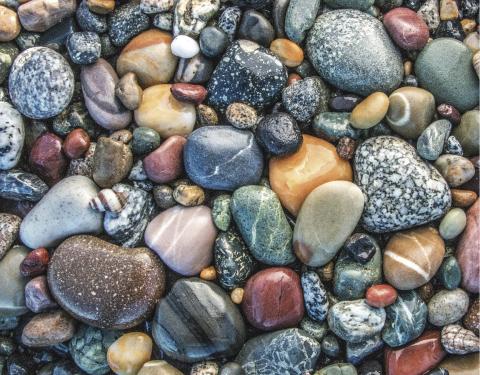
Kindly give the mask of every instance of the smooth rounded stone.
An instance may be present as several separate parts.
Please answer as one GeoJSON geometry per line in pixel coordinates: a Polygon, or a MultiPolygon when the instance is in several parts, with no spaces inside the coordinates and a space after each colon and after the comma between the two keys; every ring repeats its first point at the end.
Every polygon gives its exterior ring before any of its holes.
{"type": "Polygon", "coordinates": [[[394,288],[388,284],[377,284],[368,288],[365,294],[366,303],[373,307],[377,307],[377,308],[390,306],[397,300],[398,294],[394,288]]]}
{"type": "Polygon", "coordinates": [[[209,82],[207,89],[210,94],[208,100],[210,105],[222,111],[230,104],[234,102],[242,102],[256,108],[261,109],[272,104],[279,99],[281,92],[287,81],[287,70],[278,58],[270,51],[254,42],[246,40],[239,40],[231,44],[216,67],[209,82]]]}
{"type": "Polygon", "coordinates": [[[449,256],[444,259],[440,268],[437,274],[438,279],[446,289],[452,290],[458,288],[460,285],[462,276],[460,266],[457,260],[454,256],[449,256]]]}
{"type": "Polygon", "coordinates": [[[71,59],[75,64],[79,64],[84,65],[93,63],[97,61],[101,54],[101,47],[99,35],[94,32],[85,31],[83,32],[76,32],[70,35],[67,41],[67,47],[69,55],[71,59]]]}
{"type": "Polygon", "coordinates": [[[232,216],[230,211],[230,207],[231,197],[226,194],[222,194],[217,197],[213,200],[212,207],[212,218],[215,225],[219,230],[223,231],[227,231],[231,224],[232,216]]]}
{"type": "Polygon", "coordinates": [[[272,189],[278,196],[283,206],[293,215],[297,215],[303,202],[309,193],[317,187],[327,182],[337,180],[345,180],[350,181],[352,178],[352,172],[350,164],[339,157],[333,145],[321,139],[308,135],[304,134],[302,144],[298,151],[289,156],[280,158],[271,158],[269,166],[269,176],[272,189]]]}
{"type": "Polygon", "coordinates": [[[110,138],[102,137],[98,139],[93,158],[93,179],[101,188],[109,188],[127,177],[133,165],[133,156],[131,152],[130,147],[121,142],[115,141],[110,138]]]}
{"type": "Polygon", "coordinates": [[[206,26],[208,22],[218,11],[220,7],[220,0],[212,0],[207,2],[200,0],[180,0],[176,2],[174,13],[174,23],[173,27],[174,35],[177,36],[181,34],[190,36],[193,38],[197,39],[202,29],[206,26]]]}
{"type": "Polygon", "coordinates": [[[69,340],[73,337],[75,330],[75,320],[62,310],[58,310],[56,311],[43,313],[36,315],[27,323],[23,329],[21,339],[23,345],[30,347],[40,347],[58,344],[69,340]]]}
{"type": "Polygon", "coordinates": [[[64,174],[67,167],[67,160],[62,152],[62,139],[52,133],[47,132],[38,137],[31,148],[29,156],[29,164],[32,171],[40,176],[47,184],[51,186],[60,181],[64,174]]]}
{"type": "Polygon", "coordinates": [[[473,69],[471,61],[472,57],[472,53],[464,44],[451,38],[440,38],[434,40],[425,47],[419,55],[415,63],[415,71],[420,85],[429,91],[434,95],[437,102],[450,104],[457,108],[461,112],[471,109],[478,104],[479,89],[478,86],[478,78],[473,69]]]}
{"type": "Polygon", "coordinates": [[[250,251],[255,258],[263,263],[271,265],[284,265],[292,263],[295,259],[292,250],[292,230],[283,211],[282,206],[276,195],[273,191],[266,187],[251,185],[239,188],[233,193],[230,207],[232,215],[239,230],[250,251]]]}
{"type": "Polygon", "coordinates": [[[480,267],[479,258],[480,256],[478,251],[480,234],[480,222],[479,218],[480,212],[480,201],[478,198],[473,206],[467,211],[467,224],[458,244],[456,256],[458,260],[462,273],[462,287],[466,290],[473,293],[478,293],[480,288],[480,267]]]}
{"type": "Polygon", "coordinates": [[[428,304],[428,319],[431,324],[441,327],[458,321],[467,313],[469,302],[468,294],[462,289],[457,288],[453,290],[441,290],[432,297],[428,304]]]}
{"type": "Polygon", "coordinates": [[[382,281],[382,259],[380,247],[374,242],[376,247],[374,256],[365,264],[359,264],[356,260],[352,259],[345,248],[340,253],[335,263],[334,280],[334,286],[333,290],[336,296],[343,300],[346,299],[350,300],[355,299],[362,298],[369,287],[382,281]]]}
{"type": "Polygon", "coordinates": [[[321,349],[322,353],[323,353],[329,357],[333,357],[334,358],[339,356],[340,352],[340,346],[338,341],[334,335],[328,335],[323,338],[323,339],[321,343],[321,349]]]}
{"type": "Polygon", "coordinates": [[[23,260],[20,266],[20,271],[23,277],[32,277],[40,275],[46,273],[48,264],[50,257],[49,253],[47,249],[42,247],[31,251],[23,260]]]}
{"type": "MultiPolygon", "coordinates": [[[[9,81],[9,91],[10,97],[16,109],[29,118],[38,119],[44,119],[52,117],[60,113],[67,107],[73,95],[74,87],[74,75],[67,61],[59,54],[51,49],[44,47],[33,47],[20,53],[15,60],[10,70],[9,81]]],[[[24,4],[27,5],[39,0],[37,0],[24,4]]]]}
{"type": "Polygon", "coordinates": [[[176,99],[180,101],[199,105],[204,101],[207,95],[207,90],[203,86],[194,84],[182,83],[176,83],[171,86],[171,93],[176,99]]]}
{"type": "Polygon", "coordinates": [[[438,171],[430,165],[423,162],[418,156],[415,149],[406,142],[396,137],[388,136],[381,136],[368,139],[358,147],[354,162],[356,182],[362,190],[366,197],[366,202],[362,220],[363,225],[369,232],[380,233],[405,229],[433,221],[443,216],[451,204],[451,199],[449,187],[438,171]]]}
{"type": "Polygon", "coordinates": [[[18,163],[20,159],[24,144],[25,136],[25,130],[23,118],[19,112],[12,106],[9,103],[1,101],[0,104],[0,170],[7,170],[15,167],[18,163]]]}
{"type": "Polygon", "coordinates": [[[196,185],[181,184],[176,187],[173,192],[173,196],[176,202],[182,205],[187,207],[196,206],[203,204],[205,200],[205,193],[202,188],[196,185]]]}
{"type": "Polygon", "coordinates": [[[364,359],[374,353],[378,352],[383,348],[385,344],[382,340],[381,335],[376,335],[367,339],[363,342],[357,343],[346,343],[346,358],[349,363],[353,365],[357,365],[363,362],[364,359]]]}
{"type": "Polygon", "coordinates": [[[421,375],[434,368],[439,364],[446,354],[442,347],[440,339],[440,331],[425,331],[425,333],[408,346],[398,349],[394,349],[386,348],[384,358],[386,371],[386,375],[421,375]]]}
{"type": "Polygon", "coordinates": [[[386,318],[386,314],[384,308],[374,308],[366,304],[364,298],[359,300],[338,302],[329,309],[328,316],[328,324],[332,332],[342,339],[350,343],[358,343],[377,334],[382,330],[386,318]]]}
{"type": "Polygon", "coordinates": [[[373,0],[362,0],[358,1],[346,0],[326,0],[325,2],[327,6],[333,9],[347,8],[352,9],[357,9],[365,12],[369,10],[373,5],[375,1],[373,0]]]}
{"type": "Polygon", "coordinates": [[[456,207],[468,208],[474,204],[478,196],[474,191],[459,189],[451,189],[452,199],[452,205],[456,207]]]}
{"type": "Polygon", "coordinates": [[[384,15],[383,22],[385,27],[397,46],[407,51],[414,50],[421,50],[426,44],[430,36],[428,27],[424,20],[414,11],[410,9],[402,7],[395,8],[384,15]]]}
{"type": "Polygon", "coordinates": [[[145,157],[143,163],[146,173],[150,180],[157,183],[165,183],[173,181],[181,175],[183,171],[183,151],[187,140],[181,136],[174,135],[170,137],[155,150],[145,157]]]}
{"type": "Polygon", "coordinates": [[[300,321],[299,327],[303,330],[309,335],[313,337],[316,341],[321,342],[327,333],[328,331],[328,325],[326,321],[322,322],[318,322],[313,320],[306,316],[300,321]]]}
{"type": "Polygon", "coordinates": [[[58,307],[57,303],[53,300],[51,296],[48,288],[46,276],[39,276],[30,280],[25,286],[25,303],[28,309],[34,313],[38,313],[53,309],[58,307]]]}
{"type": "Polygon", "coordinates": [[[415,229],[398,233],[391,237],[384,250],[383,270],[385,278],[391,285],[400,290],[408,290],[416,288],[428,282],[435,274],[441,265],[445,252],[445,245],[437,230],[431,227],[422,227],[415,229]]]}
{"type": "Polygon", "coordinates": [[[466,156],[471,156],[478,155],[480,146],[480,112],[477,110],[472,110],[464,113],[461,118],[460,125],[453,130],[453,134],[457,139],[460,143],[463,149],[466,156]]]}
{"type": "Polygon", "coordinates": [[[39,201],[47,192],[49,188],[37,175],[23,171],[19,169],[11,169],[7,171],[0,171],[0,197],[7,199],[18,201],[25,201],[23,200],[34,202],[39,201]]]}
{"type": "Polygon", "coordinates": [[[156,204],[159,208],[164,210],[172,207],[176,205],[176,203],[173,197],[173,190],[170,186],[166,185],[158,185],[153,188],[152,193],[156,204]]]}
{"type": "Polygon", "coordinates": [[[196,130],[190,135],[184,148],[184,164],[188,177],[197,184],[208,189],[232,191],[241,186],[259,183],[264,166],[262,153],[251,132],[236,129],[229,126],[205,126],[196,130]]]}
{"type": "Polygon", "coordinates": [[[237,33],[237,38],[242,39],[249,40],[255,42],[264,47],[269,47],[271,43],[275,37],[275,32],[272,25],[266,17],[261,13],[253,9],[249,9],[243,13],[242,17],[237,33]]]}
{"type": "Polygon", "coordinates": [[[354,108],[362,99],[360,96],[353,94],[337,94],[339,95],[334,94],[329,101],[329,105],[330,109],[336,112],[351,112],[354,108]]]}
{"type": "Polygon", "coordinates": [[[127,201],[120,213],[110,212],[106,212],[103,224],[105,230],[107,234],[124,247],[130,248],[131,247],[139,246],[143,240],[144,233],[148,223],[155,209],[155,205],[151,195],[142,189],[123,184],[115,184],[112,189],[116,192],[127,195],[127,201]]]}
{"type": "Polygon", "coordinates": [[[478,363],[480,358],[478,353],[471,354],[459,356],[448,356],[445,360],[441,362],[439,366],[445,369],[452,375],[476,375],[478,372],[478,363]]]}
{"type": "Polygon", "coordinates": [[[76,319],[95,327],[113,329],[126,329],[137,325],[145,320],[151,313],[155,305],[163,293],[165,276],[163,266],[156,256],[147,248],[138,248],[132,249],[122,248],[92,236],[81,235],[71,237],[63,242],[55,251],[50,262],[48,272],[48,280],[51,293],[60,306],[76,319]],[[79,269],[78,264],[83,264],[79,269]]]}
{"type": "Polygon", "coordinates": [[[461,119],[461,114],[453,105],[443,103],[438,106],[437,107],[437,113],[443,118],[450,121],[453,125],[457,125],[459,124],[461,119]]]}
{"type": "Polygon", "coordinates": [[[258,121],[258,117],[255,109],[246,104],[240,103],[231,103],[227,108],[225,114],[226,119],[230,124],[236,128],[241,129],[250,129],[254,128],[258,121]]]}
{"type": "Polygon", "coordinates": [[[21,221],[21,218],[15,215],[6,213],[0,213],[0,260],[11,247],[16,240],[18,235],[21,221]]]}
{"type": "Polygon", "coordinates": [[[309,29],[313,26],[316,17],[320,8],[321,2],[318,0],[310,0],[306,1],[298,0],[291,0],[288,4],[284,18],[284,30],[289,39],[299,44],[303,42],[309,29]]]}
{"type": "Polygon", "coordinates": [[[6,253],[0,261],[0,282],[2,286],[2,292],[0,295],[0,318],[6,318],[18,316],[25,314],[28,310],[25,304],[24,291],[27,280],[20,273],[19,268],[21,263],[28,253],[28,248],[21,246],[15,246],[6,252],[6,253]]]}
{"type": "Polygon", "coordinates": [[[468,159],[459,155],[455,155],[445,154],[438,157],[434,164],[435,167],[443,177],[446,181],[450,187],[459,187],[473,178],[475,173],[475,168],[472,162],[468,159]]]}
{"type": "Polygon", "coordinates": [[[253,338],[246,342],[242,349],[236,358],[236,362],[240,364],[247,375],[269,375],[275,373],[282,373],[295,374],[308,373],[314,369],[321,350],[320,344],[311,336],[301,329],[292,328],[261,335],[253,338]],[[283,353],[279,358],[279,353],[283,353]]]}
{"type": "Polygon", "coordinates": [[[405,138],[414,139],[420,136],[424,130],[430,124],[435,112],[435,99],[431,93],[423,89],[415,87],[401,87],[393,92],[389,97],[390,105],[386,117],[388,125],[397,133],[405,138]]]}
{"type": "Polygon", "coordinates": [[[97,195],[98,189],[94,182],[88,178],[83,176],[72,176],[62,180],[49,190],[47,194],[43,197],[27,215],[22,222],[20,229],[20,238],[22,242],[30,248],[47,247],[55,246],[61,241],[69,236],[81,233],[97,233],[101,232],[102,224],[102,214],[94,211],[89,208],[89,201],[97,195]]]}
{"type": "Polygon", "coordinates": [[[0,42],[8,42],[13,40],[17,37],[21,30],[21,26],[16,12],[4,6],[0,6],[0,18],[2,21],[0,28],[0,42]]]}
{"type": "Polygon", "coordinates": [[[108,27],[109,29],[108,34],[112,42],[116,46],[124,46],[134,37],[149,27],[149,17],[145,14],[141,12],[140,5],[138,2],[130,2],[122,5],[116,8],[108,20],[108,27]]]}
{"type": "Polygon", "coordinates": [[[142,99],[143,93],[142,89],[138,83],[136,75],[132,72],[127,72],[118,82],[115,88],[115,94],[117,97],[127,109],[134,110],[138,108],[142,99]]]}
{"type": "Polygon", "coordinates": [[[153,219],[148,225],[145,232],[145,243],[160,256],[167,266],[176,272],[186,276],[199,274],[202,269],[210,265],[213,257],[213,245],[217,234],[217,230],[213,223],[211,216],[211,211],[207,206],[185,207],[177,206],[164,211],[153,219]],[[179,230],[179,228],[188,228],[188,231],[179,230]]]}
{"type": "Polygon", "coordinates": [[[86,31],[94,32],[98,34],[105,33],[108,29],[106,17],[102,15],[92,12],[89,8],[87,4],[87,0],[82,0],[79,5],[76,11],[76,19],[79,26],[81,30],[86,31]]]}
{"type": "Polygon", "coordinates": [[[214,254],[214,262],[219,282],[223,288],[230,290],[242,286],[254,270],[255,263],[241,237],[233,230],[219,233],[215,241],[214,254]]]}
{"type": "Polygon", "coordinates": [[[306,49],[311,62],[319,74],[332,85],[343,90],[365,96],[377,91],[390,92],[400,85],[403,75],[403,67],[400,54],[389,38],[381,22],[358,10],[344,9],[325,13],[318,17],[307,39],[306,49]]]}
{"type": "Polygon", "coordinates": [[[273,53],[279,57],[283,64],[290,68],[293,68],[298,66],[303,62],[304,58],[304,53],[301,47],[297,44],[288,39],[280,38],[276,38],[270,45],[270,49],[273,53]]]}
{"type": "Polygon", "coordinates": [[[200,34],[199,43],[200,49],[205,56],[209,58],[214,58],[220,56],[226,49],[228,47],[229,41],[227,34],[223,30],[216,26],[208,26],[202,30],[200,34]]]}
{"type": "Polygon", "coordinates": [[[17,13],[23,28],[29,31],[39,32],[43,32],[57,24],[63,19],[75,13],[76,7],[76,2],[73,0],[62,0],[58,1],[52,0],[33,0],[24,3],[18,7],[17,13]]]}
{"type": "Polygon", "coordinates": [[[133,130],[133,138],[131,144],[132,152],[136,155],[140,155],[149,153],[156,149],[160,146],[161,139],[159,134],[155,130],[148,128],[140,127],[133,130]]]}
{"type": "Polygon", "coordinates": [[[316,114],[320,112],[325,112],[328,108],[328,101],[330,94],[329,90],[325,83],[318,77],[308,77],[285,88],[282,93],[282,103],[286,110],[297,120],[301,122],[305,122],[312,118],[316,114]]]}
{"type": "Polygon", "coordinates": [[[387,95],[382,92],[374,92],[355,106],[350,116],[349,121],[354,128],[361,129],[368,129],[378,124],[385,116],[389,107],[389,100],[387,95]]]}
{"type": "Polygon", "coordinates": [[[323,112],[314,117],[312,128],[314,133],[318,136],[332,142],[338,141],[341,137],[348,137],[354,139],[358,139],[360,135],[360,131],[352,126],[349,119],[351,113],[343,112],[323,112]]]}
{"type": "Polygon", "coordinates": [[[94,327],[82,324],[77,330],[75,334],[69,342],[69,352],[76,365],[85,372],[90,375],[104,375],[110,371],[108,364],[106,355],[108,349],[121,334],[117,331],[99,329],[94,327]]]}
{"type": "Polygon", "coordinates": [[[163,360],[153,360],[145,363],[137,373],[137,375],[183,375],[183,373],[171,365],[167,362],[163,360]]]}
{"type": "Polygon", "coordinates": [[[203,54],[200,53],[190,59],[180,59],[178,65],[175,75],[174,81],[178,82],[196,84],[202,84],[207,82],[211,77],[215,65],[212,60],[206,58],[203,54]]]}
{"type": "Polygon", "coordinates": [[[245,340],[245,326],[240,312],[221,288],[213,283],[196,278],[182,278],[175,283],[167,296],[158,303],[154,318],[152,335],[156,343],[162,351],[171,358],[184,362],[191,363],[197,362],[202,360],[228,357],[238,352],[245,340]],[[197,332],[202,332],[201,336],[197,332]]]}
{"type": "Polygon", "coordinates": [[[352,183],[347,181],[332,181],[319,186],[310,193],[304,201],[296,222],[293,237],[293,244],[297,257],[304,263],[310,266],[323,266],[332,259],[353,231],[361,217],[364,205],[364,198],[360,189],[352,183]],[[322,230],[318,230],[319,224],[322,230]]]}
{"type": "Polygon", "coordinates": [[[442,220],[439,227],[439,231],[441,236],[446,240],[454,239],[461,234],[465,227],[467,219],[464,210],[457,208],[452,208],[442,220]]]}
{"type": "Polygon", "coordinates": [[[317,273],[313,271],[308,271],[303,273],[302,272],[301,281],[306,311],[309,317],[313,320],[320,322],[324,321],[326,319],[329,305],[326,289],[317,273]]]}
{"type": "Polygon", "coordinates": [[[449,136],[452,126],[452,124],[447,120],[437,120],[431,124],[424,130],[417,140],[417,151],[420,156],[425,159],[433,161],[437,159],[440,156],[449,136]]]}
{"type": "Polygon", "coordinates": [[[302,144],[302,136],[301,131],[296,122],[295,119],[286,113],[279,112],[264,116],[257,125],[255,132],[256,138],[261,147],[270,154],[276,156],[284,156],[296,152],[302,144]]]}
{"type": "Polygon", "coordinates": [[[147,334],[140,332],[130,332],[124,334],[120,337],[108,348],[107,355],[107,359],[109,367],[115,374],[122,375],[133,375],[137,374],[141,367],[150,360],[152,352],[152,339],[147,334]]]}
{"type": "Polygon", "coordinates": [[[385,309],[387,318],[382,333],[382,338],[385,343],[391,347],[399,347],[419,337],[424,330],[427,322],[427,306],[415,290],[406,291],[400,292],[396,301],[385,309]]]}

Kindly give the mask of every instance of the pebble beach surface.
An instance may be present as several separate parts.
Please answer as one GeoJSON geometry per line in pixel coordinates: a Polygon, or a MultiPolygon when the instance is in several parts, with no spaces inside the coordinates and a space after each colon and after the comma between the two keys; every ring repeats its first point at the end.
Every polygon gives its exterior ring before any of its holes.
{"type": "Polygon", "coordinates": [[[478,375],[480,371],[480,235],[479,162],[480,134],[479,85],[480,66],[479,1],[471,0],[0,0],[0,375],[478,375]]]}

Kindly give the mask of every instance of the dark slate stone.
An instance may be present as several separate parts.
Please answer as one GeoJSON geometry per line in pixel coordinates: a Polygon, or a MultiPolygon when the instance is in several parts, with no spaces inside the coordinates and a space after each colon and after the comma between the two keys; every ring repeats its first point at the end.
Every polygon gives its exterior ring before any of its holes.
{"type": "Polygon", "coordinates": [[[325,336],[322,341],[321,344],[321,352],[327,356],[330,357],[335,358],[339,356],[341,351],[340,345],[337,339],[334,335],[328,334],[330,335],[325,336]]]}
{"type": "Polygon", "coordinates": [[[355,233],[346,240],[344,247],[347,253],[352,259],[361,264],[366,264],[374,256],[376,252],[379,248],[377,242],[370,236],[366,234],[362,233],[355,233]]]}
{"type": "Polygon", "coordinates": [[[180,59],[175,76],[175,82],[179,82],[197,84],[202,84],[206,82],[210,79],[214,66],[213,61],[205,57],[203,54],[200,53],[190,59],[180,59]]]}
{"type": "Polygon", "coordinates": [[[139,3],[135,2],[130,2],[116,8],[108,20],[108,33],[112,42],[116,46],[125,46],[131,39],[145,30],[148,29],[150,21],[148,16],[142,12],[141,12],[139,3]]]}
{"type": "Polygon", "coordinates": [[[227,34],[230,41],[233,41],[235,37],[239,24],[242,14],[242,12],[240,8],[236,6],[232,6],[234,7],[229,7],[224,10],[220,16],[218,22],[218,27],[224,31],[227,34]]]}
{"type": "Polygon", "coordinates": [[[477,0],[461,0],[461,5],[460,9],[463,16],[462,18],[465,18],[476,19],[478,15],[480,5],[477,0]]]}
{"type": "Polygon", "coordinates": [[[436,160],[441,154],[443,150],[450,133],[452,127],[451,123],[447,120],[442,119],[435,121],[426,128],[421,134],[417,140],[417,151],[420,156],[425,159],[432,161],[436,160]]]}
{"type": "Polygon", "coordinates": [[[240,39],[245,39],[253,41],[267,48],[268,48],[275,37],[275,32],[272,25],[266,17],[261,13],[254,10],[250,9],[244,12],[239,26],[237,38],[240,39]]]}
{"type": "Polygon", "coordinates": [[[365,361],[359,368],[358,371],[359,375],[384,375],[383,371],[382,364],[375,360],[367,360],[369,361],[365,361]]]}
{"type": "Polygon", "coordinates": [[[300,129],[297,124],[294,118],[286,113],[276,112],[262,118],[258,124],[255,132],[257,141],[264,150],[268,153],[275,156],[284,156],[296,152],[300,147],[303,140],[300,129]]]}
{"type": "Polygon", "coordinates": [[[346,348],[346,357],[348,362],[354,365],[358,365],[368,356],[373,353],[377,352],[383,348],[384,344],[380,335],[375,335],[375,336],[368,338],[363,341],[359,343],[347,343],[346,348]]]}
{"type": "Polygon", "coordinates": [[[218,27],[214,26],[210,26],[203,29],[200,34],[199,43],[201,51],[206,57],[213,58],[219,56],[224,53],[229,43],[228,35],[224,31],[218,27]]]}
{"type": "Polygon", "coordinates": [[[360,131],[352,127],[349,120],[350,113],[346,112],[323,112],[315,116],[312,127],[314,132],[317,136],[328,140],[332,142],[336,142],[343,137],[348,137],[354,139],[358,139],[360,136],[360,131]]]}
{"type": "Polygon", "coordinates": [[[239,6],[250,8],[261,8],[265,7],[273,2],[273,0],[233,0],[232,3],[239,6]]]}
{"type": "Polygon", "coordinates": [[[64,45],[69,36],[73,33],[79,31],[75,21],[74,17],[68,17],[63,20],[52,27],[43,33],[39,34],[41,35],[38,41],[38,45],[49,47],[58,50],[64,45]]]}
{"type": "Polygon", "coordinates": [[[290,0],[275,0],[272,11],[272,16],[274,24],[275,33],[277,38],[286,38],[285,29],[285,20],[290,0]]]}
{"type": "Polygon", "coordinates": [[[97,33],[93,32],[84,31],[82,32],[77,32],[70,35],[67,41],[67,49],[70,57],[73,63],[82,65],[91,64],[97,61],[101,54],[101,46],[100,39],[97,33]]]}
{"type": "Polygon", "coordinates": [[[354,108],[360,101],[362,99],[360,96],[353,94],[345,94],[343,95],[336,95],[332,97],[329,101],[329,106],[333,111],[338,112],[351,112],[354,108]]]}
{"type": "Polygon", "coordinates": [[[79,5],[76,11],[76,18],[79,26],[81,30],[86,31],[94,32],[100,34],[106,32],[108,28],[107,23],[106,17],[95,13],[90,11],[87,5],[87,0],[82,0],[79,5]]]}
{"type": "Polygon", "coordinates": [[[37,175],[17,169],[12,169],[7,171],[0,171],[0,197],[20,201],[26,200],[34,202],[38,201],[48,192],[48,185],[40,179],[37,175]]]}
{"type": "Polygon", "coordinates": [[[457,260],[454,256],[449,256],[444,259],[440,268],[437,273],[437,277],[446,289],[452,290],[458,288],[460,284],[462,275],[460,266],[457,260]]]}
{"type": "Polygon", "coordinates": [[[456,20],[451,20],[441,21],[439,25],[434,34],[434,39],[441,38],[452,38],[461,41],[466,37],[465,33],[460,22],[457,18],[456,20]]]}

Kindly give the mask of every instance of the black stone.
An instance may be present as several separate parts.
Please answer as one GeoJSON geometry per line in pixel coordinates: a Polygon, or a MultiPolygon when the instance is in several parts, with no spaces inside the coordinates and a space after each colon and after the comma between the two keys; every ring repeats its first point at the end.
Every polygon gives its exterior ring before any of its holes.
{"type": "Polygon", "coordinates": [[[273,114],[265,116],[258,124],[256,130],[256,138],[261,147],[270,154],[276,156],[282,156],[296,152],[302,144],[302,136],[301,131],[294,118],[286,113],[278,112],[273,114]]]}
{"type": "Polygon", "coordinates": [[[175,76],[175,81],[179,82],[197,84],[202,84],[206,82],[211,78],[212,72],[214,68],[214,64],[211,60],[206,57],[201,53],[200,53],[190,59],[180,59],[175,76]]]}
{"type": "Polygon", "coordinates": [[[432,370],[425,374],[428,375],[449,375],[449,371],[447,369],[441,368],[437,368],[432,370]]]}
{"type": "Polygon", "coordinates": [[[412,75],[406,75],[402,81],[402,86],[405,86],[418,87],[418,81],[416,77],[412,75]]]}
{"type": "Polygon", "coordinates": [[[360,96],[353,94],[346,94],[342,95],[337,95],[332,97],[329,101],[329,106],[332,111],[339,112],[351,112],[354,108],[362,99],[360,96]]]}
{"type": "Polygon", "coordinates": [[[149,27],[150,21],[148,16],[142,12],[141,12],[139,3],[135,2],[129,2],[115,9],[112,15],[109,17],[108,22],[109,29],[108,34],[112,42],[116,46],[124,46],[134,37],[149,27]]]}
{"type": "Polygon", "coordinates": [[[275,37],[275,32],[272,25],[266,17],[262,14],[254,10],[250,9],[243,13],[242,19],[238,31],[238,39],[245,39],[253,41],[263,46],[268,48],[275,37]]]}
{"type": "Polygon", "coordinates": [[[16,347],[16,345],[14,341],[10,337],[0,336],[0,356],[9,356],[15,351],[16,347]]]}
{"type": "Polygon", "coordinates": [[[275,33],[277,38],[286,38],[285,29],[285,19],[289,4],[290,0],[275,0],[272,11],[272,16],[274,24],[275,33]]]}
{"type": "Polygon", "coordinates": [[[76,12],[76,19],[81,30],[94,32],[100,34],[106,32],[108,28],[107,24],[107,20],[105,16],[101,15],[91,12],[87,5],[86,0],[82,0],[79,5],[76,12]]]}
{"type": "Polygon", "coordinates": [[[75,365],[75,364],[68,360],[63,360],[57,363],[56,363],[54,367],[53,368],[52,375],[84,375],[86,374],[75,365]]]}
{"type": "Polygon", "coordinates": [[[210,26],[203,29],[200,34],[199,43],[201,51],[206,57],[213,58],[219,56],[224,53],[229,43],[228,35],[224,31],[219,28],[215,26],[210,26]]]}
{"type": "Polygon", "coordinates": [[[7,362],[7,375],[35,375],[35,365],[31,357],[24,353],[16,353],[8,357],[7,362]]]}
{"type": "Polygon", "coordinates": [[[262,8],[272,3],[272,0],[233,0],[232,3],[239,6],[251,8],[262,8]]]}
{"type": "Polygon", "coordinates": [[[339,356],[341,348],[337,339],[334,335],[328,335],[323,338],[321,345],[322,353],[330,357],[334,358],[339,356]]]}
{"type": "Polygon", "coordinates": [[[48,187],[36,174],[28,173],[18,169],[13,169],[6,171],[0,171],[0,197],[20,201],[25,200],[35,202],[40,200],[45,195],[48,190],[48,187]]]}
{"type": "Polygon", "coordinates": [[[374,240],[369,235],[361,233],[356,233],[348,238],[344,246],[349,256],[357,262],[362,264],[366,264],[375,254],[376,250],[376,245],[374,240]]]}
{"type": "Polygon", "coordinates": [[[434,35],[434,39],[447,37],[448,38],[454,38],[462,42],[466,35],[459,20],[448,20],[446,21],[441,21],[440,24],[436,30],[434,35]]]}
{"type": "Polygon", "coordinates": [[[422,2],[420,1],[422,0],[404,0],[403,4],[404,6],[413,10],[417,12],[420,7],[422,2]]]}
{"type": "Polygon", "coordinates": [[[476,19],[478,15],[479,9],[479,2],[476,0],[461,0],[461,5],[460,10],[462,14],[463,18],[476,19]]]}

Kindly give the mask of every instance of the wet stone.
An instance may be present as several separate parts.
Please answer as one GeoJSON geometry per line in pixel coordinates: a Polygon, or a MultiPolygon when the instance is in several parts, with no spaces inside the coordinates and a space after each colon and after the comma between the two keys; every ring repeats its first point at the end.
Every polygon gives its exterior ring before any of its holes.
{"type": "Polygon", "coordinates": [[[360,364],[364,359],[372,354],[380,351],[385,345],[385,344],[380,335],[376,335],[365,340],[365,342],[357,343],[351,343],[347,342],[346,349],[346,358],[348,362],[354,365],[360,364]]]}
{"type": "Polygon", "coordinates": [[[422,158],[429,160],[436,160],[440,155],[449,136],[452,127],[451,123],[447,120],[437,120],[431,124],[424,130],[420,136],[417,141],[417,151],[422,158]]]}
{"type": "Polygon", "coordinates": [[[48,191],[48,187],[37,175],[23,171],[19,169],[12,169],[8,171],[0,171],[0,197],[20,201],[25,200],[35,202],[40,200],[48,191]]]}
{"type": "Polygon", "coordinates": [[[241,21],[238,29],[237,38],[242,39],[250,40],[259,44],[260,45],[268,48],[275,37],[275,33],[273,27],[267,18],[259,12],[249,9],[243,13],[241,21]]]}

